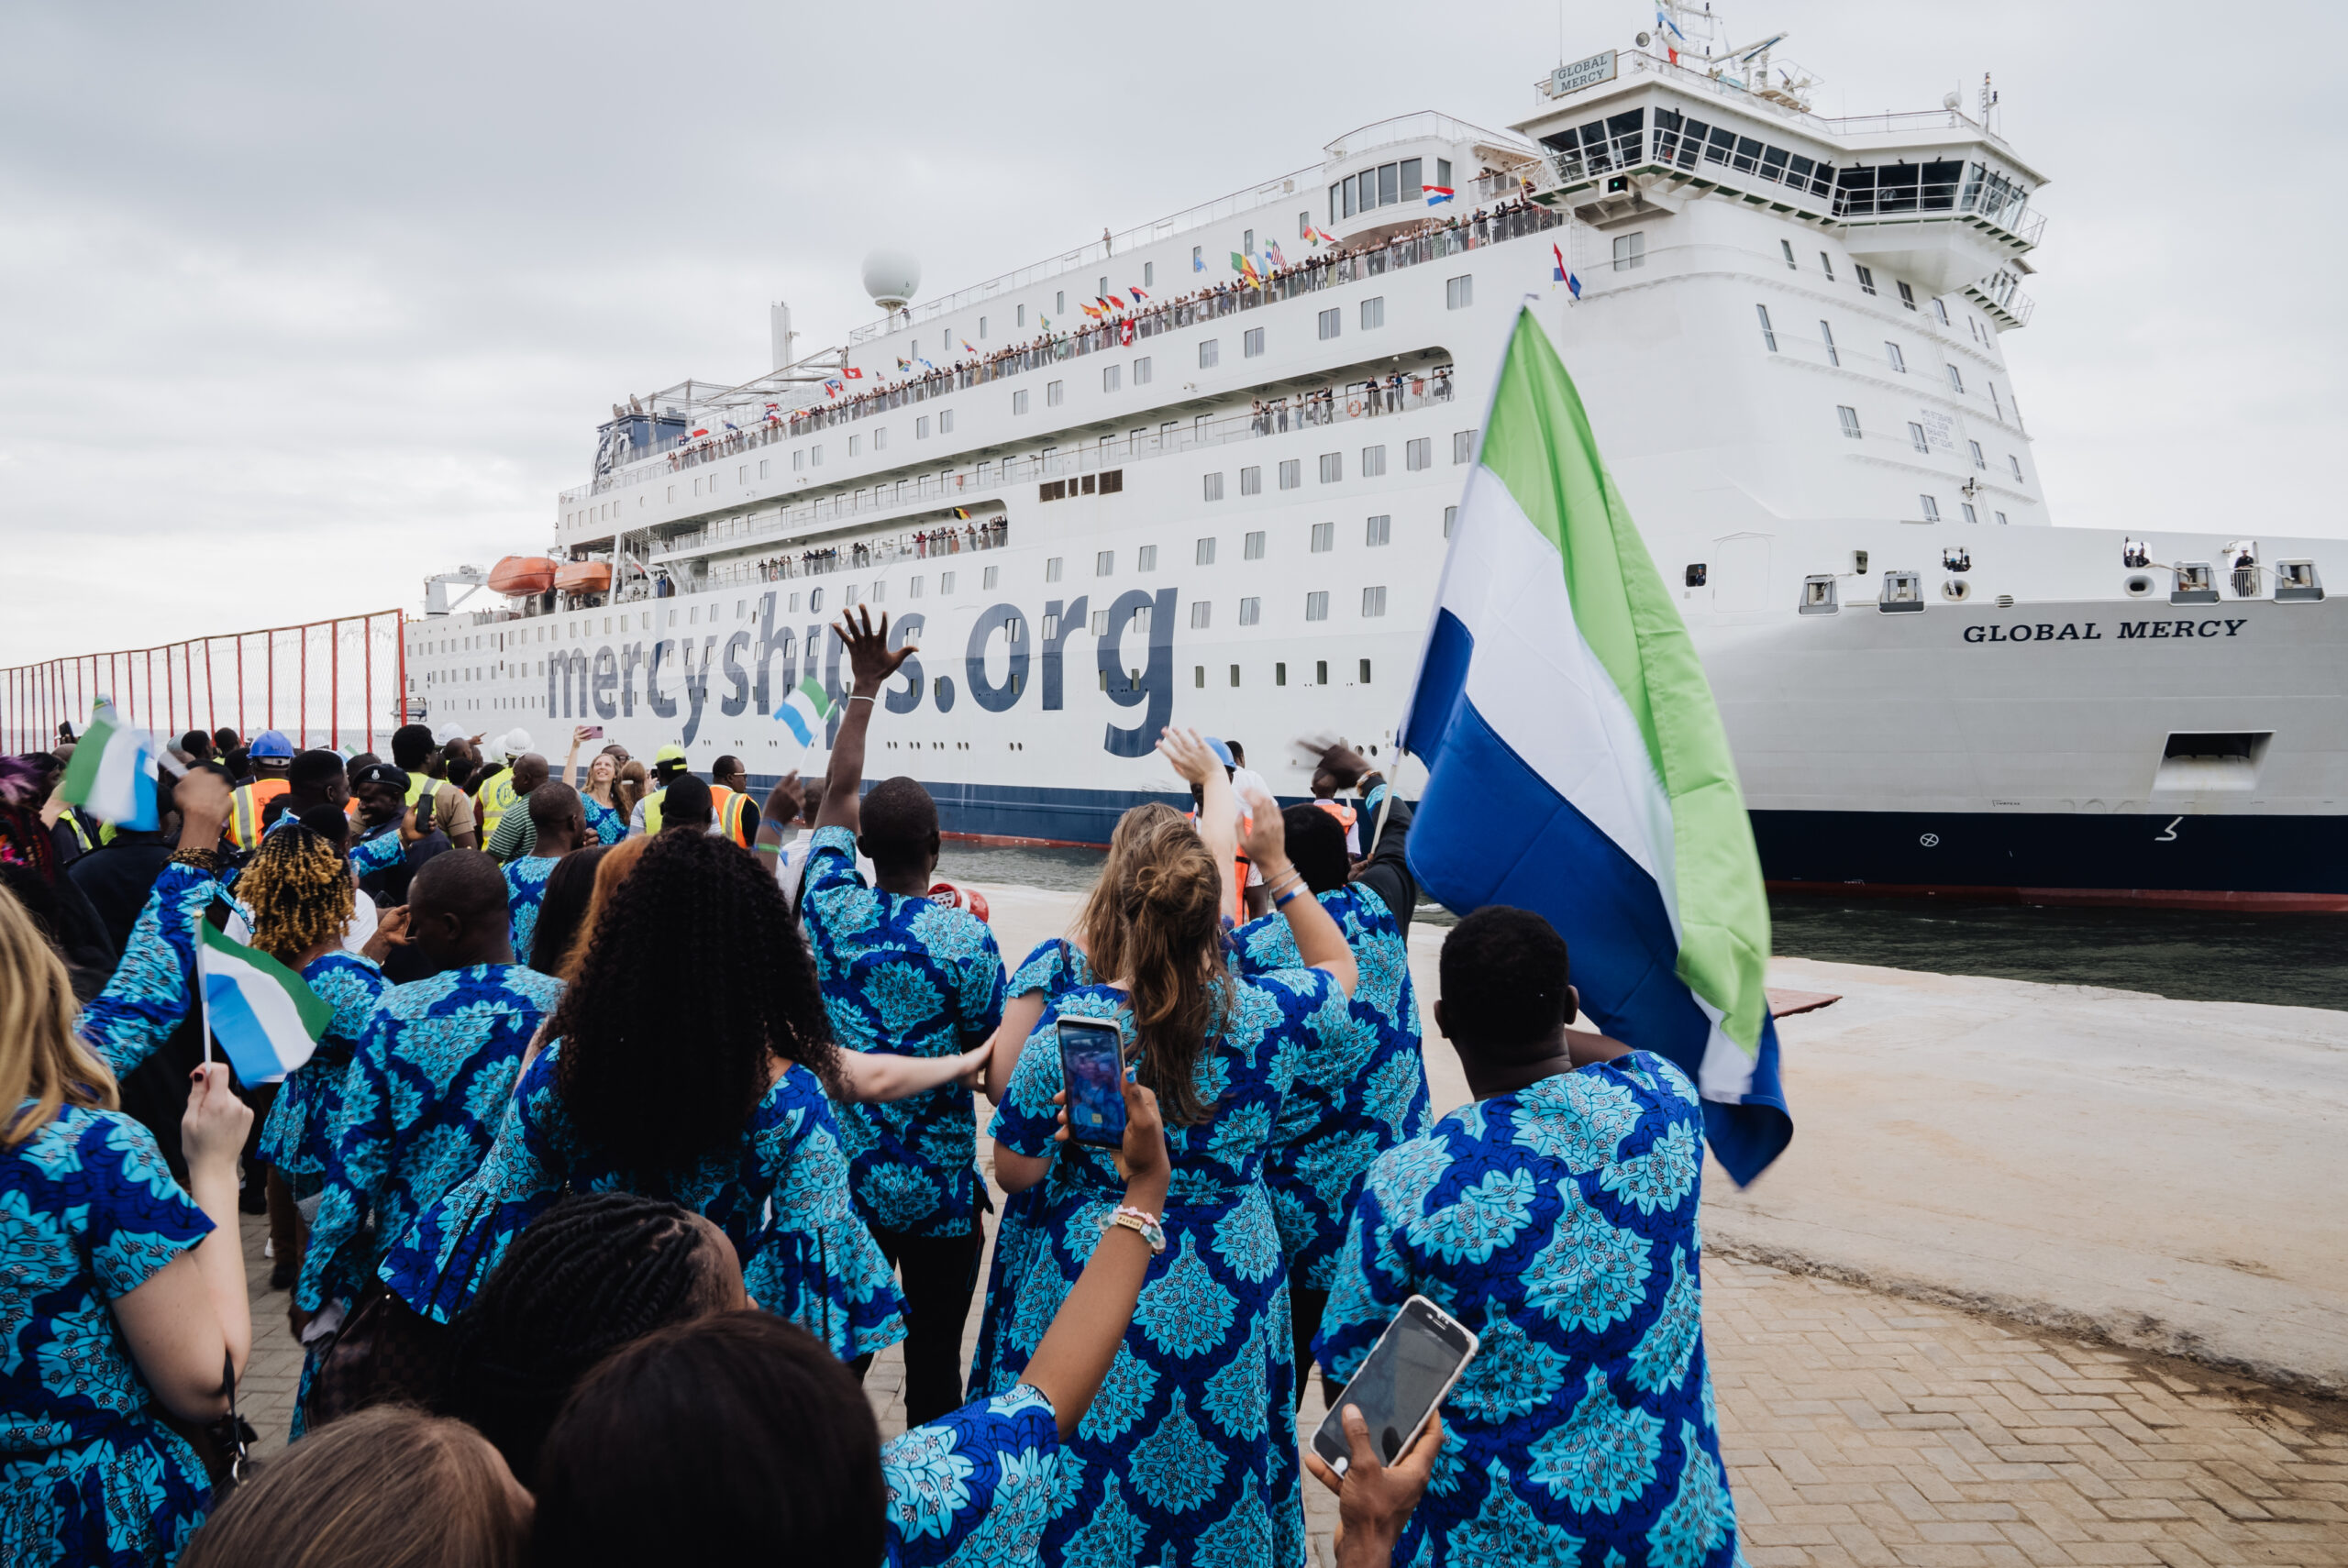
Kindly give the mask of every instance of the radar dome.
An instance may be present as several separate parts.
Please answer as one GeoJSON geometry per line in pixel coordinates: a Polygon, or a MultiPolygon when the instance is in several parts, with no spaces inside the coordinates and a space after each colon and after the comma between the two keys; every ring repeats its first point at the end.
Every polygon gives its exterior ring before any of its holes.
{"type": "Polygon", "coordinates": [[[869,253],[862,263],[862,282],[870,298],[886,311],[902,310],[917,291],[921,277],[919,261],[908,252],[892,248],[880,248],[869,253]]]}
{"type": "MultiPolygon", "coordinates": [[[[1954,91],[1944,94],[1943,102],[1944,108],[1952,111],[1958,109],[1962,102],[1961,95],[1954,91]]],[[[869,261],[868,263],[868,287],[871,276],[869,261]]]]}

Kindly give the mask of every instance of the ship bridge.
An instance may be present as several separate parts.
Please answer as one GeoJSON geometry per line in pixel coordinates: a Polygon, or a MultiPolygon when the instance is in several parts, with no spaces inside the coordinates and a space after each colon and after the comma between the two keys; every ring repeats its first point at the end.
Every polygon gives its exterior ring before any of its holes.
{"type": "Polygon", "coordinates": [[[1544,105],[1514,127],[1546,150],[1551,184],[1538,198],[1604,230],[1674,213],[1694,199],[1714,194],[1833,230],[1854,259],[1895,273],[1935,295],[1960,291],[2007,330],[2026,325],[2032,304],[2016,287],[2045,223],[2031,199],[2044,180],[1992,131],[1951,104],[1940,110],[1829,119],[1811,113],[1781,88],[1756,89],[1709,61],[1703,70],[1643,50],[1608,50],[1535,84],[1544,105]]]}

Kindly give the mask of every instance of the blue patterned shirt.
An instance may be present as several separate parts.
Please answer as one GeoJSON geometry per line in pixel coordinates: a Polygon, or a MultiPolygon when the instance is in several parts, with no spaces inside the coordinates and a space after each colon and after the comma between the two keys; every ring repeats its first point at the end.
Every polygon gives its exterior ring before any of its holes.
{"type": "Polygon", "coordinates": [[[509,889],[513,950],[516,963],[526,965],[532,962],[532,947],[539,913],[549,878],[560,857],[530,855],[507,863],[502,869],[509,889]]]}
{"type": "Polygon", "coordinates": [[[120,1080],[167,1042],[184,1017],[191,1003],[195,963],[194,927],[215,897],[222,896],[222,882],[209,872],[182,863],[167,863],[160,873],[146,905],[138,916],[123,955],[104,989],[84,1007],[76,1028],[120,1080]]]}
{"type": "Polygon", "coordinates": [[[332,1121],[349,1065],[372,1024],[375,1010],[387,988],[377,964],[370,959],[338,949],[321,955],[302,970],[302,980],[334,1010],[312,1057],[285,1077],[266,1117],[258,1147],[262,1157],[292,1179],[322,1177],[329,1159],[332,1121]]]}
{"type": "Polygon", "coordinates": [[[606,1154],[587,1145],[562,1103],[557,1079],[562,1040],[545,1044],[510,1096],[493,1149],[471,1177],[448,1193],[387,1250],[379,1275],[412,1308],[444,1323],[468,1305],[519,1231],[566,1191],[622,1190],[657,1196],[700,1213],[726,1232],[743,1263],[747,1292],[764,1309],[805,1327],[844,1361],[878,1350],[904,1338],[903,1302],[890,1265],[853,1208],[832,1107],[814,1074],[794,1063],[784,1066],[748,1117],[737,1143],[711,1153],[689,1170],[651,1173],[620,1168],[606,1154]]]}
{"type": "Polygon", "coordinates": [[[355,872],[361,878],[404,864],[406,850],[400,831],[400,820],[396,818],[371,830],[349,850],[349,857],[355,872]]]}
{"type": "Polygon", "coordinates": [[[526,1043],[560,997],[561,981],[520,966],[485,965],[456,970],[388,989],[348,1072],[330,1129],[327,1182],[303,1264],[295,1299],[306,1310],[317,1311],[331,1294],[355,1297],[387,1247],[424,1211],[479,1167],[501,1124],[526,1043]],[[371,1212],[376,1221],[372,1248],[360,1234],[361,1220],[371,1212]]]}
{"type": "Polygon", "coordinates": [[[581,790],[581,801],[587,826],[600,843],[606,845],[616,845],[627,835],[627,822],[615,806],[606,806],[581,790]]]}
{"type": "Polygon", "coordinates": [[[913,1429],[882,1445],[880,1458],[887,1499],[885,1562],[892,1568],[918,1568],[948,1563],[1012,1567],[1038,1562],[1040,1537],[1055,1508],[1060,1449],[1053,1408],[1040,1392],[1024,1384],[997,1397],[976,1400],[938,1419],[913,1429]]]}
{"type": "Polygon", "coordinates": [[[0,1557],[11,1562],[141,1564],[174,1557],[206,1509],[210,1484],[193,1449],[155,1418],[155,1397],[138,1372],[110,1306],[145,1283],[215,1228],[171,1175],[150,1132],[122,1112],[66,1106],[17,1147],[0,1150],[0,1557]]]}
{"type": "MultiPolygon", "coordinates": [[[[1346,1229],[1368,1166],[1386,1150],[1425,1131],[1433,1117],[1422,1052],[1422,1031],[1405,940],[1385,900],[1367,887],[1350,885],[1317,896],[1346,938],[1360,974],[1345,1026],[1325,1046],[1308,1051],[1290,1098],[1284,1100],[1266,1172],[1285,1252],[1310,1288],[1327,1290],[1346,1229]]],[[[1274,911],[1239,928],[1233,937],[1242,972],[1257,974],[1302,966],[1286,917],[1274,911]]]]}
{"type": "Polygon", "coordinates": [[[1723,1568],[1738,1560],[1733,1507],[1722,1461],[1701,1331],[1698,1221],[1703,1127],[1695,1087],[1664,1059],[1641,1051],[1462,1107],[1375,1163],[1355,1213],[1315,1350],[1331,1375],[1350,1377],[1408,1296],[1423,1293],[1480,1336],[1480,1349],[1444,1407],[1446,1439],[1426,1494],[1397,1542],[1397,1562],[1646,1564],[1654,1568],[1723,1568]]]}
{"type": "MultiPolygon", "coordinates": [[[[990,926],[967,912],[868,887],[856,868],[854,835],[843,827],[825,827],[814,834],[799,906],[834,1032],[843,1049],[922,1057],[955,1055],[982,1043],[999,1025],[1004,1002],[1004,976],[1000,954],[990,926]]],[[[955,1083],[892,1103],[843,1105],[838,1114],[858,1212],[877,1230],[932,1236],[967,1235],[977,1222],[980,1187],[975,1163],[976,1123],[972,1091],[955,1083]]]]}

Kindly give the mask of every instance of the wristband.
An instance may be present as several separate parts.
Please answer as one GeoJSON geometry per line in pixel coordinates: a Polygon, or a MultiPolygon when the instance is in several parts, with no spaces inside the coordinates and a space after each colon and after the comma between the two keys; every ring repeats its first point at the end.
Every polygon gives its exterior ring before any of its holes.
{"type": "Polygon", "coordinates": [[[851,694],[846,699],[846,702],[853,702],[858,701],[865,701],[869,704],[874,701],[873,696],[866,694],[851,694]]]}
{"type": "Polygon", "coordinates": [[[1304,890],[1301,888],[1296,888],[1275,899],[1272,905],[1276,911],[1284,911],[1286,904],[1297,898],[1304,890]]]}
{"type": "Polygon", "coordinates": [[[1103,1224],[1103,1235],[1109,1228],[1121,1227],[1132,1230],[1149,1246],[1153,1256],[1160,1255],[1165,1252],[1166,1241],[1161,1220],[1130,1205],[1119,1205],[1103,1224]]]}

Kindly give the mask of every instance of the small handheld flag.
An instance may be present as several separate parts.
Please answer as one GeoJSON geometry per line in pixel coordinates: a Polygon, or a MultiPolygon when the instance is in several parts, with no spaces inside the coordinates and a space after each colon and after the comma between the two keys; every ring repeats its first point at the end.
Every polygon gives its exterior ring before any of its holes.
{"type": "Polygon", "coordinates": [[[843,374],[848,380],[863,379],[863,372],[860,368],[853,366],[844,368],[843,374]]]}
{"type": "Polygon", "coordinates": [[[970,518],[971,514],[969,509],[958,506],[952,509],[953,514],[958,520],[967,521],[970,518]]]}
{"type": "Polygon", "coordinates": [[[811,674],[784,699],[772,715],[786,726],[803,747],[812,745],[818,731],[828,720],[834,706],[821,681],[811,674]]]}
{"type": "Polygon", "coordinates": [[[1146,301],[1150,297],[1140,288],[1136,286],[1129,286],[1129,292],[1133,296],[1135,302],[1146,301]]]}
{"type": "Polygon", "coordinates": [[[249,1086],[277,1081],[308,1061],[332,1016],[332,1007],[314,992],[294,971],[267,954],[238,943],[205,922],[198,925],[200,979],[211,1032],[239,1078],[249,1086]]]}
{"type": "Polygon", "coordinates": [[[1753,831],[1714,698],[1678,608],[1601,460],[1584,407],[1550,339],[1529,310],[1519,311],[1436,590],[1435,607],[1400,735],[1430,770],[1407,855],[1420,885],[1456,911],[1502,903],[1538,911],[1568,943],[1583,1006],[1605,1034],[1670,1060],[1700,1090],[1710,1148],[1739,1184],[1752,1182],[1792,1138],[1764,977],[1770,952],[1770,917],[1753,831]]]}
{"type": "Polygon", "coordinates": [[[1451,188],[1423,184],[1422,191],[1428,205],[1445,204],[1453,200],[1456,192],[1451,188]]]}
{"type": "Polygon", "coordinates": [[[975,354],[979,352],[975,348],[967,338],[962,338],[961,343],[966,352],[975,354]]]}
{"type": "Polygon", "coordinates": [[[152,738],[130,727],[109,702],[99,701],[68,766],[60,789],[62,800],[83,808],[102,822],[132,830],[151,831],[160,826],[158,801],[158,767],[152,738]]]}
{"type": "Polygon", "coordinates": [[[896,367],[900,372],[911,371],[913,366],[912,361],[902,356],[897,356],[895,359],[896,367]]]}

